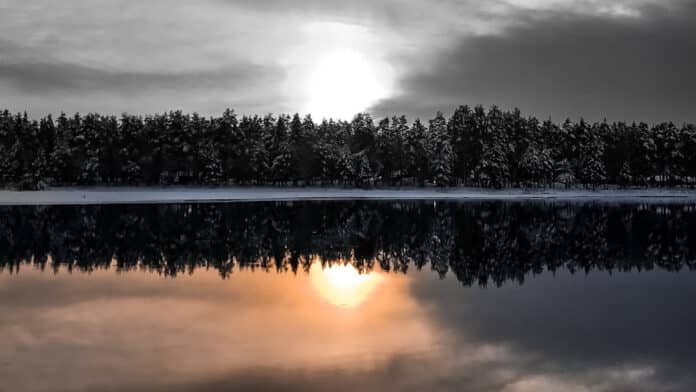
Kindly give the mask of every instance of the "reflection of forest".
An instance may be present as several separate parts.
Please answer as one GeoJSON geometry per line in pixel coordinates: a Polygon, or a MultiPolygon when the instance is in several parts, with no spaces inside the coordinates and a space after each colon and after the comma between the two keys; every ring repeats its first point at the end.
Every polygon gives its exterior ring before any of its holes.
{"type": "Polygon", "coordinates": [[[474,203],[410,202],[298,202],[292,203],[263,203],[42,207],[0,207],[0,269],[14,272],[25,262],[42,267],[76,269],[85,271],[108,267],[123,269],[141,268],[169,275],[190,272],[197,268],[216,268],[223,277],[233,272],[234,267],[282,271],[308,269],[315,256],[327,263],[349,260],[361,271],[376,268],[398,271],[429,266],[443,277],[450,270],[463,285],[501,283],[509,280],[522,281],[527,274],[562,268],[572,271],[650,269],[657,267],[669,270],[696,267],[696,205],[529,203],[478,202],[474,203]]]}

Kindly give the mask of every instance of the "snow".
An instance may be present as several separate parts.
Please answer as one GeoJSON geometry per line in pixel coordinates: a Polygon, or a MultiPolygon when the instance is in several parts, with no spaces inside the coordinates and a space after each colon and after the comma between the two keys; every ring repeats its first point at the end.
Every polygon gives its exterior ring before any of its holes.
{"type": "Polygon", "coordinates": [[[496,190],[472,188],[451,188],[447,189],[427,188],[385,189],[354,189],[309,187],[304,188],[251,187],[90,187],[88,188],[60,188],[41,191],[14,191],[0,190],[0,205],[68,205],[208,202],[292,201],[299,200],[503,200],[517,201],[534,200],[551,200],[614,202],[660,202],[696,202],[696,191],[681,189],[640,189],[618,190],[530,190],[518,189],[496,190]]]}

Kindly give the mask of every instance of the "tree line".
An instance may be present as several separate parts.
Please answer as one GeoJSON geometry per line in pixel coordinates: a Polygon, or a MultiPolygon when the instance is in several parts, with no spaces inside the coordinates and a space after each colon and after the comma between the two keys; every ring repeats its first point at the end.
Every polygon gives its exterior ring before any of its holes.
{"type": "Polygon", "coordinates": [[[195,204],[161,205],[0,207],[0,271],[18,272],[25,264],[46,268],[85,271],[112,268],[121,271],[139,269],[169,276],[190,273],[200,268],[217,270],[224,278],[238,269],[287,272],[307,271],[317,257],[324,264],[351,263],[360,271],[378,270],[404,272],[412,268],[429,268],[442,277],[450,272],[465,286],[523,282],[528,276],[546,271],[566,270],[572,272],[649,270],[657,268],[673,271],[696,268],[696,205],[618,204],[547,202],[518,203],[512,202],[343,202],[195,204]]]}
{"type": "Polygon", "coordinates": [[[96,185],[261,185],[416,186],[544,187],[573,186],[596,187],[607,185],[632,186],[694,186],[696,182],[696,126],[689,124],[678,126],[670,122],[649,126],[644,123],[566,121],[561,124],[523,116],[519,110],[503,111],[495,106],[491,108],[460,106],[449,119],[439,113],[425,124],[418,119],[411,123],[403,116],[382,119],[376,123],[368,113],[357,114],[352,121],[325,120],[317,124],[310,116],[293,115],[239,116],[229,109],[219,117],[205,117],[180,111],[144,116],[123,114],[119,117],[94,114],[53,117],[49,115],[36,121],[23,114],[0,112],[0,186],[27,189],[40,189],[51,186],[96,185]]]}

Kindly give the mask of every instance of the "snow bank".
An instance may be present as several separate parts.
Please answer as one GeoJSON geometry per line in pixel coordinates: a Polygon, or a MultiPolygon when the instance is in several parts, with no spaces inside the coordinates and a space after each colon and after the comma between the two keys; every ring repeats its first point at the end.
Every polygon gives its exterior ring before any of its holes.
{"type": "Polygon", "coordinates": [[[284,188],[262,187],[218,187],[214,188],[196,187],[169,187],[163,188],[141,187],[132,187],[102,188],[92,187],[90,188],[63,188],[40,191],[0,191],[0,205],[68,205],[101,204],[163,203],[206,202],[292,201],[297,200],[582,200],[616,202],[696,202],[696,191],[688,190],[643,189],[637,190],[600,190],[596,191],[582,190],[495,190],[467,188],[436,189],[432,188],[386,189],[373,189],[369,190],[330,188],[284,188]]]}

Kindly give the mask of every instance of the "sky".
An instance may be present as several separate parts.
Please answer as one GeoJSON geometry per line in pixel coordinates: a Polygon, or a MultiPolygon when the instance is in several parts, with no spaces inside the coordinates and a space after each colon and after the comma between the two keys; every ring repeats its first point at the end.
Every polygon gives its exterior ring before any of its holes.
{"type": "Polygon", "coordinates": [[[151,113],[176,109],[217,116],[230,107],[242,114],[311,113],[315,119],[334,117],[350,119],[355,112],[368,112],[377,117],[399,114],[429,119],[439,110],[449,116],[458,105],[497,105],[503,109],[520,108],[525,114],[561,121],[567,117],[603,120],[696,122],[696,0],[437,0],[427,1],[385,0],[149,0],[0,0],[0,107],[37,116],[58,112],[151,113]]]}

